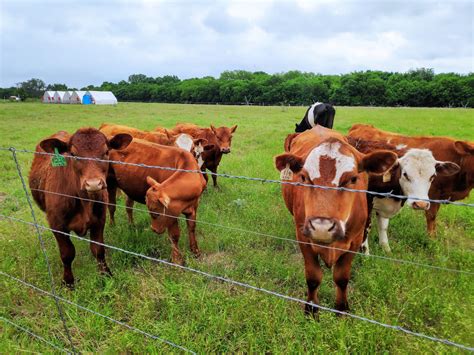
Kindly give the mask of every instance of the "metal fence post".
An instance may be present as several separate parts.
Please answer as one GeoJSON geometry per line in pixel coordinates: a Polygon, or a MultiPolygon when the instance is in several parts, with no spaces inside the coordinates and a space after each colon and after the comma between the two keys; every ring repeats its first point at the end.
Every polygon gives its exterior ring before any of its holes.
{"type": "Polygon", "coordinates": [[[46,262],[48,271],[51,290],[59,314],[66,334],[71,346],[73,353],[77,353],[74,346],[69,330],[67,326],[63,310],[56,293],[56,289],[50,265],[45,246],[41,231],[38,225],[34,209],[26,185],[17,157],[15,148],[11,146],[10,150],[17,169],[18,174],[21,181],[22,185],[31,213],[37,234],[42,251],[46,262]]]}

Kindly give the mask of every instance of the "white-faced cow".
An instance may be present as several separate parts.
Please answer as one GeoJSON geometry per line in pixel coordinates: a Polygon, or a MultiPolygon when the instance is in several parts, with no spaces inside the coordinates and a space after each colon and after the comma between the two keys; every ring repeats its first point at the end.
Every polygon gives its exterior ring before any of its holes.
{"type": "MultiPolygon", "coordinates": [[[[365,194],[312,187],[288,185],[283,185],[282,191],[286,206],[294,218],[297,239],[304,258],[306,280],[308,288],[307,301],[318,304],[317,291],[323,275],[319,259],[333,269],[333,275],[336,286],[336,309],[343,311],[348,310],[347,289],[354,252],[358,251],[362,244],[367,216],[367,200],[365,194]]],[[[368,173],[383,174],[396,162],[397,156],[393,152],[380,150],[366,155],[353,148],[341,134],[318,125],[292,139],[290,151],[275,158],[277,170],[285,170],[283,176],[293,182],[301,182],[305,184],[329,187],[346,187],[356,189],[368,189],[368,173]]],[[[314,315],[317,310],[315,306],[307,305],[304,312],[314,315]]]]}

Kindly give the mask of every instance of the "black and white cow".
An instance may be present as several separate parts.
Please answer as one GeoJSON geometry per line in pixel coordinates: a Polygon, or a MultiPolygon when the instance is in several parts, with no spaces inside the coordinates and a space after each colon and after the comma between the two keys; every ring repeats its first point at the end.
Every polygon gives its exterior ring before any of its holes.
{"type": "Polygon", "coordinates": [[[308,107],[304,117],[300,123],[296,125],[295,132],[303,132],[314,127],[316,125],[320,125],[332,129],[335,115],[335,110],[333,106],[329,104],[317,102],[308,107]]]}

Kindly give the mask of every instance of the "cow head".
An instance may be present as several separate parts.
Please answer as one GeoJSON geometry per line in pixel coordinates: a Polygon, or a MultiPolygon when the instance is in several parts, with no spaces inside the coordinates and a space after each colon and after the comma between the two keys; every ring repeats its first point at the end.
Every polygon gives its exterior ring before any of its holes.
{"type": "Polygon", "coordinates": [[[398,160],[400,172],[400,177],[399,182],[404,195],[410,197],[417,197],[414,199],[409,197],[407,200],[408,205],[415,209],[427,210],[430,206],[430,202],[416,199],[428,199],[428,193],[432,182],[436,176],[447,176],[455,174],[461,169],[457,164],[450,162],[437,161],[430,150],[426,149],[409,149],[405,155],[398,160]]]}
{"type": "Polygon", "coordinates": [[[217,128],[212,125],[210,127],[216,138],[221,151],[224,155],[230,153],[231,149],[231,142],[233,134],[236,130],[237,129],[237,125],[234,126],[230,128],[228,127],[221,127],[217,128]]]}
{"type": "MultiPolygon", "coordinates": [[[[287,153],[276,157],[276,166],[279,171],[288,167],[294,173],[293,180],[301,182],[305,184],[329,187],[344,187],[356,189],[367,189],[368,183],[367,175],[363,172],[381,174],[388,170],[396,162],[397,157],[393,152],[380,150],[366,155],[358,152],[347,143],[335,138],[329,138],[312,149],[305,160],[295,155],[287,153]]],[[[361,200],[356,198],[358,193],[317,188],[296,186],[293,190],[301,188],[300,210],[294,213],[304,214],[303,234],[314,241],[322,243],[330,243],[337,240],[344,240],[348,222],[352,215],[354,210],[362,208],[356,203],[361,200]]]]}
{"type": "Polygon", "coordinates": [[[126,148],[132,140],[132,136],[128,134],[117,134],[109,140],[103,133],[94,128],[82,128],[77,131],[71,136],[63,134],[57,134],[40,142],[40,146],[46,153],[55,153],[55,147],[59,153],[65,156],[73,157],[66,159],[67,164],[73,168],[74,175],[78,177],[80,190],[92,195],[106,188],[106,179],[109,163],[107,162],[79,159],[72,159],[76,157],[92,158],[104,160],[108,160],[108,153],[110,149],[116,149],[118,150],[126,148]]]}
{"type": "Polygon", "coordinates": [[[154,179],[152,177],[148,176],[146,180],[148,185],[150,186],[146,193],[146,204],[151,216],[151,227],[153,231],[159,234],[163,233],[172,221],[173,223],[173,218],[166,216],[172,213],[168,210],[170,206],[171,200],[168,194],[164,190],[163,186],[154,179]]]}
{"type": "Polygon", "coordinates": [[[197,138],[199,139],[194,139],[193,142],[194,143],[192,153],[198,163],[199,168],[201,168],[204,162],[203,154],[201,154],[205,151],[206,151],[214,149],[215,145],[213,144],[207,144],[207,140],[203,138],[197,138]]]}

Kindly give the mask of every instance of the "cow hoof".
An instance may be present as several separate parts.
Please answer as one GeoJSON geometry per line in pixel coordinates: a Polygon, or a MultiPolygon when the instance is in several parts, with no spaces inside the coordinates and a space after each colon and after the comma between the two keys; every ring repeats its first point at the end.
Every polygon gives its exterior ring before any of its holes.
{"type": "MultiPolygon", "coordinates": [[[[341,303],[336,303],[335,308],[336,310],[341,312],[345,312],[349,311],[349,307],[347,302],[343,302],[341,303]]],[[[337,317],[341,317],[345,316],[345,314],[337,313],[336,314],[337,317]]]]}
{"type": "Polygon", "coordinates": [[[62,282],[63,286],[64,286],[69,290],[73,291],[75,288],[74,281],[69,281],[63,280],[62,282]]]}
{"type": "Polygon", "coordinates": [[[381,246],[384,251],[384,252],[389,253],[391,253],[391,249],[388,243],[384,243],[382,244],[381,245],[381,246]]]}
{"type": "Polygon", "coordinates": [[[368,247],[366,246],[361,246],[360,248],[360,252],[366,255],[370,255],[370,252],[368,247]]]}
{"type": "Polygon", "coordinates": [[[184,266],[185,265],[184,260],[185,259],[179,258],[173,258],[172,261],[172,263],[182,266],[184,266]]]}
{"type": "Polygon", "coordinates": [[[195,258],[200,258],[201,256],[201,251],[198,249],[194,250],[192,252],[195,258]]]}
{"type": "Polygon", "coordinates": [[[319,309],[313,305],[305,304],[304,308],[304,312],[306,316],[313,318],[315,320],[319,320],[319,315],[318,311],[319,309]]]}

